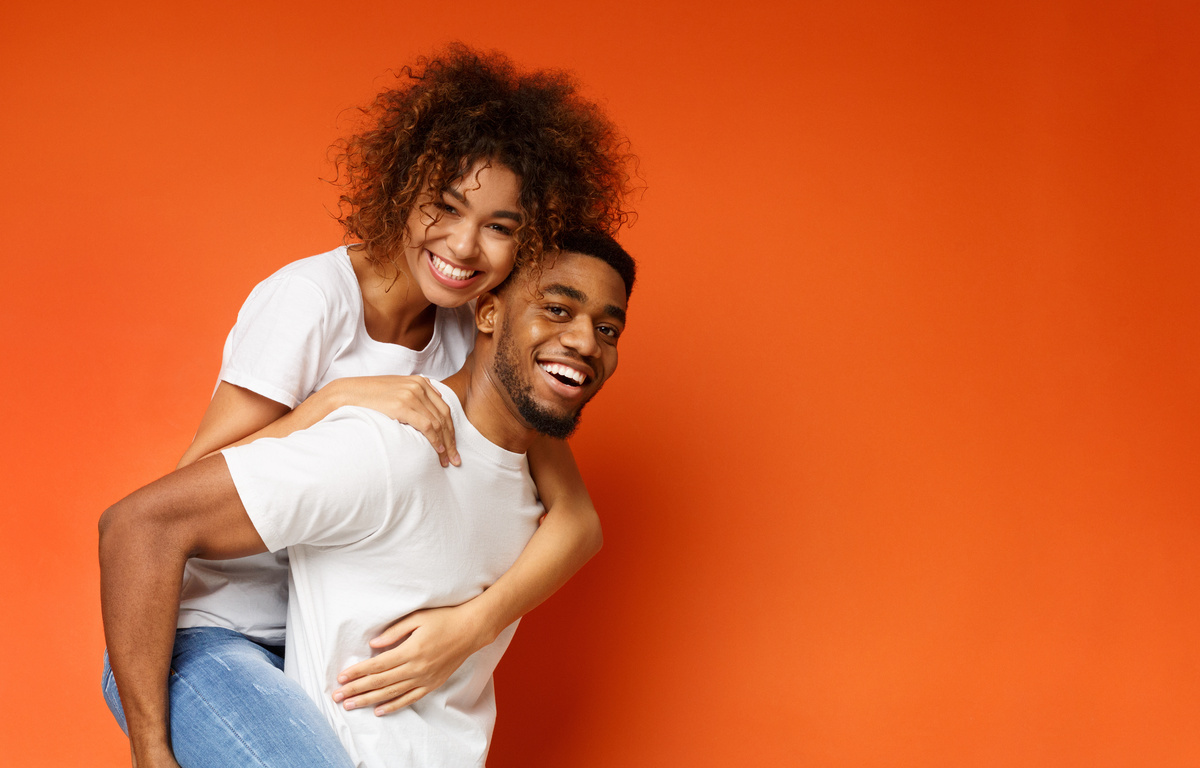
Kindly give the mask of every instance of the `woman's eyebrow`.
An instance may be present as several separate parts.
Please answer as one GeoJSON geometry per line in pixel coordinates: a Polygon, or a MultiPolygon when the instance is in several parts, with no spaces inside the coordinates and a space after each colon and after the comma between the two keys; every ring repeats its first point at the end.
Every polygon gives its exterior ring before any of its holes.
{"type": "MultiPolygon", "coordinates": [[[[507,218],[520,223],[523,219],[519,213],[505,210],[497,210],[492,213],[492,217],[501,218],[507,218]]],[[[448,187],[443,191],[452,197],[466,207],[471,208],[470,204],[462,193],[452,187],[448,187]]]]}

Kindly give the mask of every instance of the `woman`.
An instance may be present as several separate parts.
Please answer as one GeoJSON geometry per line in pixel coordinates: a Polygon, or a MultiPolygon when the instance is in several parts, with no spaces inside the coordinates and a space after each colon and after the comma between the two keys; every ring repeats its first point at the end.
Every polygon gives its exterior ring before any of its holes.
{"type": "MultiPolygon", "coordinates": [[[[385,396],[382,375],[421,374],[440,379],[458,369],[470,348],[475,331],[468,302],[504,279],[516,263],[540,259],[566,225],[614,231],[626,219],[620,203],[628,182],[628,156],[612,124],[560,72],[517,73],[503,57],[477,54],[459,46],[402,73],[410,81],[380,95],[366,111],[367,126],[343,144],[339,159],[345,232],[358,243],[289,265],[254,289],[227,341],[218,387],[181,467],[236,442],[288,433],[312,424],[341,404],[373,407],[421,429],[446,464],[457,463],[448,409],[425,378],[409,376],[404,397],[385,396]]],[[[171,744],[181,765],[342,765],[347,760],[317,710],[296,700],[296,687],[283,676],[281,653],[286,612],[286,558],[282,553],[223,563],[192,560],[185,578],[169,686],[171,744]]],[[[546,439],[530,452],[530,467],[547,511],[543,525],[513,568],[479,597],[460,606],[425,611],[403,618],[369,643],[384,652],[344,671],[332,696],[348,708],[373,706],[378,716],[410,704],[442,684],[464,659],[563,584],[600,546],[598,522],[567,445],[546,439]]],[[[113,673],[106,669],[104,690],[111,709],[130,735],[139,764],[156,762],[166,744],[160,681],[141,678],[127,659],[112,658],[112,669],[125,694],[118,697],[113,673]]]]}

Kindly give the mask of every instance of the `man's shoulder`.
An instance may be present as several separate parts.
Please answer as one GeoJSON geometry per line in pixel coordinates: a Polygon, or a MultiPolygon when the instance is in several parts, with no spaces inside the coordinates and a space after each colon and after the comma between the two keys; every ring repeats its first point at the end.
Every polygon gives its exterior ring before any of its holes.
{"type": "Polygon", "coordinates": [[[425,458],[433,457],[434,462],[439,464],[436,453],[423,434],[413,427],[398,421],[378,411],[363,406],[347,405],[334,410],[318,423],[327,432],[340,437],[339,445],[359,451],[381,450],[391,458],[414,453],[425,458]]]}

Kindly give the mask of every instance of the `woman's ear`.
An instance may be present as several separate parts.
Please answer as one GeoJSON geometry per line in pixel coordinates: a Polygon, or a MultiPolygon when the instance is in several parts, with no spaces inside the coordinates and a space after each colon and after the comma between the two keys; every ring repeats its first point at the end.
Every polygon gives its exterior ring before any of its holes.
{"type": "Polygon", "coordinates": [[[491,293],[486,293],[478,298],[475,310],[475,320],[478,332],[489,334],[494,333],[496,326],[497,297],[491,293]]]}

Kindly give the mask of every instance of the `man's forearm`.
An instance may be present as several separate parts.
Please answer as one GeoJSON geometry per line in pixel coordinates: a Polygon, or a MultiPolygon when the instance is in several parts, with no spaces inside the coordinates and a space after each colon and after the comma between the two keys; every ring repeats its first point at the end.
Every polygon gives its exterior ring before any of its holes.
{"type": "Polygon", "coordinates": [[[100,521],[101,598],[103,619],[110,664],[119,690],[135,760],[139,766],[156,762],[155,755],[170,754],[168,690],[168,678],[175,633],[179,597],[186,554],[169,539],[165,541],[138,513],[136,494],[107,511],[100,521]]]}
{"type": "Polygon", "coordinates": [[[231,559],[263,552],[267,549],[243,507],[223,456],[217,455],[184,467],[139,490],[107,510],[100,521],[101,601],[109,659],[119,691],[137,768],[175,765],[170,751],[168,682],[183,571],[187,558],[231,559]]]}

